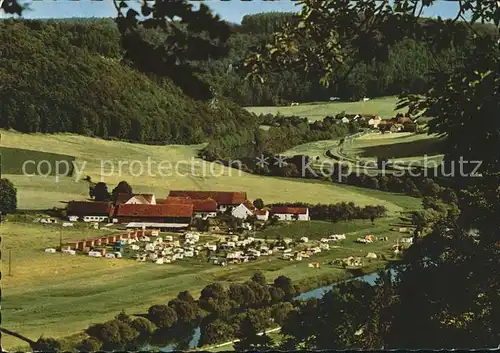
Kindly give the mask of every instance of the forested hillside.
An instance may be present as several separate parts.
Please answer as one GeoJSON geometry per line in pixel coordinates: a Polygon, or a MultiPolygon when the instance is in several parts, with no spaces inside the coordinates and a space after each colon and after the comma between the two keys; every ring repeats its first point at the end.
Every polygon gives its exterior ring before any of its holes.
{"type": "Polygon", "coordinates": [[[2,83],[0,90],[0,128],[12,128],[24,132],[73,132],[86,135],[148,143],[198,143],[211,136],[231,133],[254,123],[250,114],[228,100],[220,99],[215,102],[197,101],[188,97],[168,79],[160,79],[142,74],[122,63],[120,59],[120,38],[114,22],[110,20],[71,21],[17,21],[9,20],[0,22],[0,41],[1,45],[0,68],[0,79],[2,83]]]}
{"type": "MultiPolygon", "coordinates": [[[[437,54],[431,54],[424,43],[409,39],[395,44],[390,48],[388,60],[380,62],[347,64],[337,75],[337,84],[327,89],[319,84],[319,77],[287,69],[269,75],[264,83],[253,83],[245,80],[239,68],[250,48],[267,39],[286,22],[295,19],[291,13],[267,13],[245,16],[241,25],[230,25],[229,56],[192,63],[203,70],[197,75],[214,88],[216,99],[205,101],[192,99],[170,80],[141,73],[125,64],[121,57],[120,34],[112,19],[30,21],[4,20],[0,22],[0,78],[2,82],[0,89],[0,128],[11,128],[25,132],[72,132],[87,135],[149,143],[199,143],[211,137],[239,140],[241,136],[252,136],[259,121],[238,106],[286,104],[291,101],[326,101],[333,95],[345,99],[358,99],[366,95],[371,97],[398,94],[403,92],[422,93],[428,84],[428,75],[431,70],[448,71],[461,64],[464,51],[469,48],[467,41],[437,54]]],[[[150,31],[148,40],[157,44],[164,38],[160,32],[150,31]]],[[[475,30],[489,31],[489,26],[485,25],[475,30]]]]}
{"type": "MultiPolygon", "coordinates": [[[[254,15],[248,15],[243,18],[241,26],[235,26],[236,35],[232,38],[230,56],[215,63],[208,63],[213,78],[222,94],[244,106],[288,104],[292,101],[304,102],[317,101],[327,101],[332,95],[347,100],[358,100],[364,96],[375,97],[393,95],[398,95],[405,91],[412,93],[424,93],[430,81],[429,75],[431,71],[450,72],[462,64],[465,52],[472,49],[471,38],[473,32],[462,23],[456,24],[469,34],[469,39],[461,43],[454,43],[451,48],[441,51],[431,50],[427,43],[406,39],[390,46],[388,58],[379,61],[373,60],[369,63],[361,62],[348,62],[338,71],[333,79],[334,83],[328,89],[320,84],[320,75],[307,74],[302,71],[284,68],[274,73],[266,72],[266,81],[262,84],[243,81],[234,69],[242,58],[243,54],[250,48],[280,29],[283,23],[296,20],[291,13],[265,13],[254,15]]],[[[494,26],[486,24],[475,24],[473,30],[479,33],[484,32],[495,34],[494,26]]]]}

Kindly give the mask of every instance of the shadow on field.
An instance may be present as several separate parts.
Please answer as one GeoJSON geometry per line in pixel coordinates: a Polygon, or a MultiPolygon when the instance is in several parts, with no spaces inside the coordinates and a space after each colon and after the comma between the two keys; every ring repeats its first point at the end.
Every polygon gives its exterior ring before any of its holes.
{"type": "Polygon", "coordinates": [[[360,149],[360,157],[379,157],[396,158],[415,157],[427,155],[435,155],[440,154],[443,149],[444,140],[440,139],[425,139],[416,141],[387,144],[376,146],[365,147],[360,149]]]}

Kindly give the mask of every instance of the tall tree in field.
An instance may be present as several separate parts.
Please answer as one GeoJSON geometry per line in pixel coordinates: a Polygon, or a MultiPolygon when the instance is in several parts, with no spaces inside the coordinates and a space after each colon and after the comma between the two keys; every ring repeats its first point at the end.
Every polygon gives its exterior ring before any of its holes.
{"type": "Polygon", "coordinates": [[[4,215],[15,212],[17,208],[17,191],[13,184],[7,179],[2,178],[0,181],[0,214],[4,215]]]}
{"type": "Polygon", "coordinates": [[[109,193],[107,186],[104,182],[98,182],[98,183],[89,187],[89,196],[96,201],[107,201],[109,200],[111,195],[109,193]]]}
{"type": "Polygon", "coordinates": [[[125,181],[120,181],[116,187],[112,190],[112,198],[115,202],[119,194],[123,194],[127,195],[131,197],[133,195],[133,191],[131,186],[125,181]]]}

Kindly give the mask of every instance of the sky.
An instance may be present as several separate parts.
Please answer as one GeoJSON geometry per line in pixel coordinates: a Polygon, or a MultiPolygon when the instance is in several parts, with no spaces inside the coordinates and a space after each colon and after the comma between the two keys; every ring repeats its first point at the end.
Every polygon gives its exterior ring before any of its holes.
{"type": "MultiPolygon", "coordinates": [[[[116,17],[116,11],[111,0],[93,1],[93,0],[34,0],[25,2],[30,2],[30,12],[26,11],[23,15],[24,18],[62,18],[79,17],[83,18],[96,17],[116,17]]],[[[293,0],[274,0],[269,1],[261,0],[204,0],[203,2],[224,19],[233,23],[240,23],[244,15],[265,12],[270,12],[274,11],[285,12],[297,11],[298,7],[293,0]]],[[[442,1],[436,1],[436,4],[424,11],[424,16],[429,17],[435,17],[440,16],[444,18],[454,17],[455,12],[457,8],[456,2],[452,1],[442,1]]],[[[190,1],[195,4],[201,1],[190,1]]],[[[131,4],[137,1],[132,0],[131,4]]],[[[4,16],[3,12],[0,17],[4,16]]]]}

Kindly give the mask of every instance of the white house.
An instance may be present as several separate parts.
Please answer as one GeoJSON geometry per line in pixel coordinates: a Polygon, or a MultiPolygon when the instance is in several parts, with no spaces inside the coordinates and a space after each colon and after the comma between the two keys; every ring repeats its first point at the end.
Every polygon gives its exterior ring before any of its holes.
{"type": "Polygon", "coordinates": [[[378,128],[378,126],[381,122],[382,120],[380,116],[377,116],[374,118],[369,119],[368,124],[370,126],[374,128],[378,128]]]}
{"type": "Polygon", "coordinates": [[[274,217],[275,215],[279,220],[284,221],[290,221],[294,220],[305,221],[309,221],[310,219],[309,212],[308,208],[296,207],[279,206],[275,206],[271,208],[270,214],[274,217]]]}
{"type": "Polygon", "coordinates": [[[124,203],[127,204],[148,204],[155,205],[156,203],[155,195],[153,194],[135,194],[124,203]]]}
{"type": "Polygon", "coordinates": [[[262,221],[267,221],[269,218],[269,212],[266,208],[266,210],[258,210],[258,209],[254,211],[255,217],[256,215],[257,220],[262,221]]]}
{"type": "Polygon", "coordinates": [[[341,120],[342,123],[349,123],[350,120],[346,117],[343,117],[341,120]]]}
{"type": "Polygon", "coordinates": [[[231,213],[234,217],[245,220],[248,216],[252,216],[253,214],[253,212],[243,203],[232,209],[231,213]]]}
{"type": "Polygon", "coordinates": [[[300,241],[305,243],[309,241],[310,240],[306,237],[302,237],[301,236],[300,241]]]}

